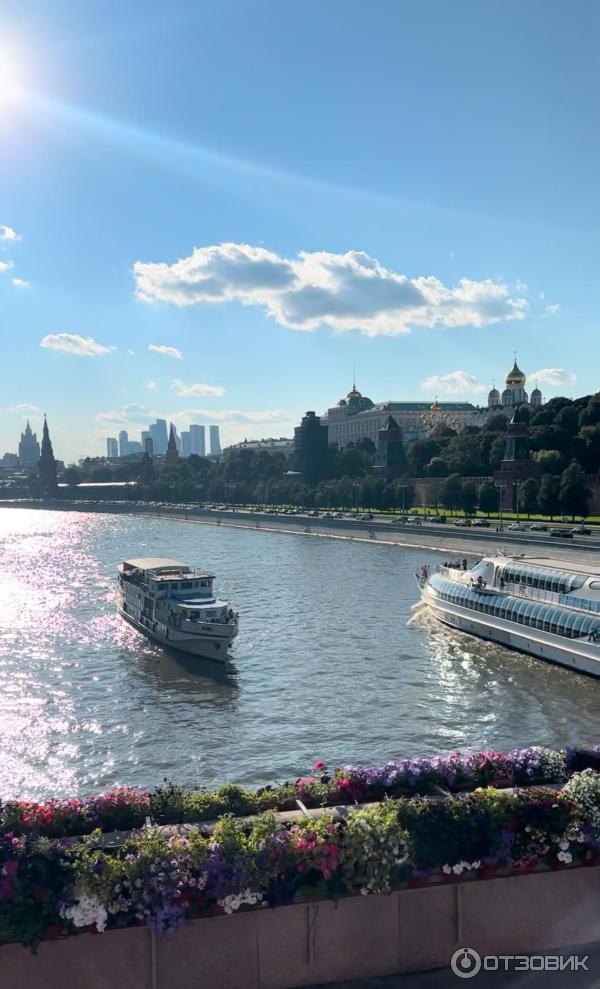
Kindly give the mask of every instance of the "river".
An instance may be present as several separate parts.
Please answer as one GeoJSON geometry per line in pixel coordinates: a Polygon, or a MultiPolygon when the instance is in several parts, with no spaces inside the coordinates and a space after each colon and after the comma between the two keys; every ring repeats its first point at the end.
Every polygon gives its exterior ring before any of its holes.
{"type": "Polygon", "coordinates": [[[525,744],[597,743],[596,727],[600,718],[600,683],[444,628],[415,605],[418,597],[413,575],[420,563],[440,561],[435,553],[410,548],[286,535],[131,516],[0,509],[0,796],[40,797],[73,795],[122,783],[148,787],[166,778],[190,785],[211,786],[230,779],[247,785],[281,780],[307,773],[317,757],[332,765],[466,749],[507,749],[525,744]],[[115,569],[124,558],[148,555],[174,557],[217,573],[216,588],[241,614],[241,630],[228,668],[167,654],[120,620],[114,608],[115,569]]]}

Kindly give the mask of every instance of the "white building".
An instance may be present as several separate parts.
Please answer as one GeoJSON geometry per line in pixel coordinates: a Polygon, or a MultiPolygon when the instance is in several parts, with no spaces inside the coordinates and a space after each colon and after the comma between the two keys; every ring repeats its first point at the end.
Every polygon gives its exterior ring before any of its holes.
{"type": "Polygon", "coordinates": [[[494,386],[488,395],[488,409],[511,416],[517,406],[525,404],[533,408],[537,408],[543,404],[542,392],[536,387],[529,396],[525,389],[526,377],[517,365],[516,356],[513,366],[506,376],[505,383],[506,387],[501,394],[494,386]]]}
{"type": "Polygon", "coordinates": [[[401,428],[406,442],[410,442],[426,435],[439,420],[459,430],[468,424],[482,424],[482,412],[469,402],[450,402],[406,401],[390,401],[376,404],[361,394],[354,385],[352,390],[322,417],[320,421],[328,426],[328,443],[342,448],[350,442],[356,443],[365,437],[377,445],[379,431],[391,414],[401,428]]]}

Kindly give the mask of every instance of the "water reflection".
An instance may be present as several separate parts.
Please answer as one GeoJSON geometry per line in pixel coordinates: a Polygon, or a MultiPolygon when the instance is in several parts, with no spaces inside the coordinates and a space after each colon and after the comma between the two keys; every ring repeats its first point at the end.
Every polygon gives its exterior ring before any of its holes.
{"type": "Polygon", "coordinates": [[[334,763],[478,748],[507,749],[521,744],[595,742],[600,710],[600,683],[451,630],[414,605],[417,594],[412,574],[423,561],[419,550],[143,518],[2,509],[0,513],[0,795],[36,796],[73,793],[120,783],[149,786],[166,776],[192,784],[212,785],[228,779],[250,784],[288,778],[310,769],[313,759],[325,758],[334,763]],[[116,614],[114,600],[116,565],[129,556],[171,556],[215,571],[219,591],[242,615],[231,667],[169,653],[142,636],[116,614]]]}

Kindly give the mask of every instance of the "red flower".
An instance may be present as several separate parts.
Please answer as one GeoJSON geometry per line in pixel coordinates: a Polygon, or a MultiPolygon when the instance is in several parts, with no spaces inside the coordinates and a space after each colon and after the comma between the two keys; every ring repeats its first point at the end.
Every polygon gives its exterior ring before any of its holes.
{"type": "Polygon", "coordinates": [[[313,768],[318,771],[319,771],[323,770],[327,768],[327,763],[322,760],[318,760],[313,763],[313,768]]]}

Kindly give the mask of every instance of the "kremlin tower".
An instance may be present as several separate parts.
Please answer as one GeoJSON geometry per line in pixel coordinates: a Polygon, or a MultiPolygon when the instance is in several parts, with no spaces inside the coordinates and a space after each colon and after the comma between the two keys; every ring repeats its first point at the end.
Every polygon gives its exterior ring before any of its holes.
{"type": "Polygon", "coordinates": [[[41,455],[38,464],[38,472],[40,491],[41,497],[56,497],[58,493],[57,474],[57,467],[50,438],[46,417],[44,417],[43,434],[41,448],[41,455]]]}

